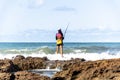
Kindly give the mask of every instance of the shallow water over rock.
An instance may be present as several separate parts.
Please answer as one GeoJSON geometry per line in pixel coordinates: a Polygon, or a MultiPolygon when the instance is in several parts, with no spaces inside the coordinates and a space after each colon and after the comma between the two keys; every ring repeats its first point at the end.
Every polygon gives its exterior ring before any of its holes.
{"type": "Polygon", "coordinates": [[[49,69],[37,69],[27,70],[30,72],[38,74],[45,76],[51,77],[57,72],[61,71],[61,70],[57,68],[55,69],[51,69],[47,68],[49,69]]]}

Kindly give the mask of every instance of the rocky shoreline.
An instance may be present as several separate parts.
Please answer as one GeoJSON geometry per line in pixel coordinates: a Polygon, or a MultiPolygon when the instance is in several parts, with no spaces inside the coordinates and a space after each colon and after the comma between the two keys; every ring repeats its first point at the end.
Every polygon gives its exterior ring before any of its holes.
{"type": "Polygon", "coordinates": [[[66,60],[57,60],[51,61],[47,59],[47,57],[40,58],[40,57],[25,57],[21,55],[19,55],[12,59],[8,59],[0,60],[0,80],[120,80],[120,58],[118,59],[109,59],[93,61],[87,61],[84,59],[78,59],[78,58],[65,61],[66,60]],[[52,78],[38,74],[33,73],[28,71],[28,70],[33,69],[45,69],[48,65],[50,68],[51,69],[55,69],[53,68],[59,67],[63,70],[62,71],[55,73],[52,77],[52,78]]]}

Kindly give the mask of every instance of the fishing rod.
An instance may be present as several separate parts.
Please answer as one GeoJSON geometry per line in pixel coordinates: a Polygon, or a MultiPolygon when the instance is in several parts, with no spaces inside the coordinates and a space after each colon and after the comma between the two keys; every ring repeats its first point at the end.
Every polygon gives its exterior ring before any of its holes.
{"type": "Polygon", "coordinates": [[[64,35],[64,39],[65,37],[65,35],[67,30],[70,23],[69,22],[65,30],[64,35]]]}

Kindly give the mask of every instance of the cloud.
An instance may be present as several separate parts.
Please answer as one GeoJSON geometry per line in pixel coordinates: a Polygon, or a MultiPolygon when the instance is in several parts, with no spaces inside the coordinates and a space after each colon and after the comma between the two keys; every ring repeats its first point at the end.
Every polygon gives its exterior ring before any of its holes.
{"type": "Polygon", "coordinates": [[[57,7],[53,10],[58,11],[76,11],[76,9],[74,8],[69,7],[65,6],[61,6],[63,7],[57,7]]]}
{"type": "Polygon", "coordinates": [[[36,0],[36,5],[43,5],[44,4],[44,0],[36,0]]]}
{"type": "Polygon", "coordinates": [[[48,42],[51,41],[55,40],[55,35],[54,31],[47,30],[37,29],[31,29],[21,32],[22,34],[19,36],[23,38],[23,41],[40,41],[44,42],[45,40],[45,42],[48,41],[48,42]],[[48,34],[49,33],[51,34],[48,34]]]}
{"type": "Polygon", "coordinates": [[[32,0],[30,1],[28,0],[28,4],[29,2],[28,7],[31,8],[37,8],[41,7],[44,3],[44,0],[32,0]]]}
{"type": "Polygon", "coordinates": [[[18,2],[21,6],[31,8],[38,8],[44,4],[44,0],[19,0],[18,2]]]}

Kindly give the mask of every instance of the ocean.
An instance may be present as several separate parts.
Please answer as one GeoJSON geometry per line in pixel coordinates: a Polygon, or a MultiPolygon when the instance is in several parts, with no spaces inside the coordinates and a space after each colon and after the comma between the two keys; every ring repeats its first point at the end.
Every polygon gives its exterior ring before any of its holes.
{"type": "Polygon", "coordinates": [[[0,59],[8,58],[11,59],[15,57],[17,55],[22,55],[26,57],[30,56],[35,57],[46,57],[51,60],[68,60],[72,58],[83,58],[87,60],[98,60],[105,59],[120,58],[120,43],[111,43],[95,42],[90,42],[86,43],[74,42],[64,43],[63,52],[64,54],[63,55],[64,57],[62,58],[60,54],[55,54],[56,47],[56,43],[50,43],[46,42],[42,43],[38,42],[1,42],[0,45],[0,59]]]}

